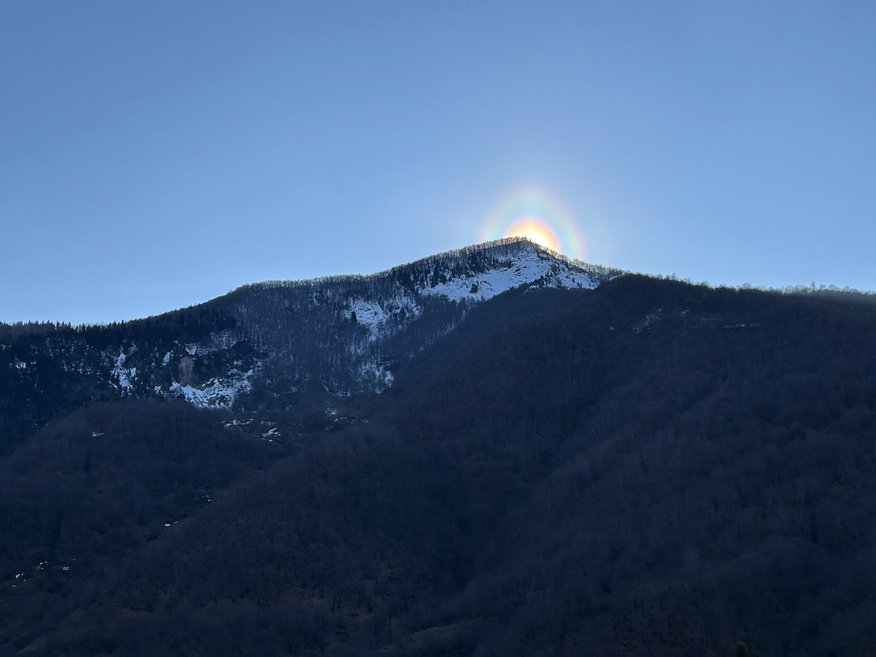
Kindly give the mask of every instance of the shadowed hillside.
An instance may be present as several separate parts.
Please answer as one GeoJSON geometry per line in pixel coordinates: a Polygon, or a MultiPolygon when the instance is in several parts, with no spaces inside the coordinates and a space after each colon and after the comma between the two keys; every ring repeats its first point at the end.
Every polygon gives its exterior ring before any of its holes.
{"type": "MultiPolygon", "coordinates": [[[[458,329],[414,357],[383,396],[354,399],[335,416],[287,418],[282,433],[298,437],[280,453],[243,452],[239,468],[201,485],[227,491],[211,505],[178,507],[186,521],[125,548],[112,577],[89,576],[78,584],[89,593],[51,606],[50,621],[6,644],[6,650],[31,655],[287,655],[715,655],[738,639],[758,648],[764,656],[869,655],[876,633],[876,381],[876,308],[853,300],[716,289],[627,275],[591,291],[521,290],[497,297],[472,311],[458,329]]],[[[5,482],[28,471],[31,489],[16,494],[15,512],[62,504],[43,497],[60,466],[40,467],[35,454],[56,453],[57,432],[43,432],[0,463],[5,482]]],[[[197,424],[178,427],[194,470],[180,473],[179,487],[227,456],[197,424]]],[[[127,462],[112,466],[123,481],[146,480],[161,463],[134,451],[127,462]]],[[[6,605],[40,604],[35,593],[10,589],[12,569],[5,580],[6,605]]],[[[93,544],[70,542],[82,555],[104,550],[109,538],[88,530],[93,544]]],[[[72,418],[58,429],[68,442],[80,435],[72,418]]],[[[40,544],[43,529],[30,529],[15,540],[40,544]]],[[[90,491],[75,508],[89,508],[98,492],[90,491]]],[[[148,452],[159,456],[168,448],[158,441],[148,452]]],[[[159,486],[152,494],[164,501],[171,493],[159,486]]],[[[207,422],[215,412],[190,411],[207,422]]]]}

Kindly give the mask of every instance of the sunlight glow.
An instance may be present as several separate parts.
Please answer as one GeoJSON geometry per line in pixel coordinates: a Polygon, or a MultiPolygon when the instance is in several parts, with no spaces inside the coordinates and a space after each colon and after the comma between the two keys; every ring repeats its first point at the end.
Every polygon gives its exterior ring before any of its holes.
{"type": "Polygon", "coordinates": [[[584,242],[573,214],[557,199],[545,190],[535,186],[526,186],[515,189],[506,195],[493,207],[482,225],[479,235],[480,241],[489,241],[504,237],[519,236],[525,237],[548,248],[573,258],[586,259],[584,242]]]}
{"type": "Polygon", "coordinates": [[[562,252],[562,246],[556,233],[550,225],[540,218],[535,216],[526,216],[517,220],[505,229],[502,237],[525,237],[536,243],[558,252],[562,252]]]}

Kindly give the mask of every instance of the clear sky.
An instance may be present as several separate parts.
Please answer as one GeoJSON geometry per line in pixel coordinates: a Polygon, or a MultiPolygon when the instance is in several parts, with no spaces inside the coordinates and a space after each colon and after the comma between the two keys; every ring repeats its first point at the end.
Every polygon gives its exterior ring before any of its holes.
{"type": "Polygon", "coordinates": [[[372,1],[3,0],[0,4],[0,321],[51,319],[93,323],[142,316],[210,299],[246,282],[371,272],[492,236],[487,225],[506,199],[535,188],[556,208],[557,233],[574,233],[584,241],[577,254],[600,264],[719,283],[779,286],[814,282],[876,290],[876,2],[831,0],[672,1],[372,1]]]}

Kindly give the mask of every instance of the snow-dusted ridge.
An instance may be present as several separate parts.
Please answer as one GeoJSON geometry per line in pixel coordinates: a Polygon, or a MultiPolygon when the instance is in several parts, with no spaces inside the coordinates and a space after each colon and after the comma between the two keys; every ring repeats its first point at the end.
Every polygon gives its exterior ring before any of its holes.
{"type": "Polygon", "coordinates": [[[288,377],[287,390],[296,391],[314,387],[336,396],[348,396],[359,392],[380,393],[392,385],[396,365],[454,329],[474,306],[516,287],[591,289],[622,273],[617,270],[596,266],[563,256],[524,238],[508,238],[443,253],[369,275],[334,276],[302,281],[269,281],[244,286],[212,302],[234,314],[241,326],[269,352],[264,365],[274,378],[288,377]]]}
{"type": "Polygon", "coordinates": [[[390,278],[407,271],[426,268],[438,263],[451,267],[462,266],[479,256],[506,258],[526,251],[540,253],[577,270],[590,274],[595,278],[605,280],[616,277],[625,272],[618,269],[586,262],[579,259],[569,257],[524,237],[510,237],[481,243],[443,252],[370,274],[349,274],[320,277],[309,279],[283,280],[278,279],[243,285],[233,290],[230,294],[254,288],[263,288],[311,286],[324,283],[365,282],[390,278]]]}
{"type": "Polygon", "coordinates": [[[286,404],[292,395],[317,393],[343,397],[361,393],[379,394],[392,386],[398,366],[454,329],[475,306],[514,288],[565,288],[592,289],[623,272],[571,259],[522,238],[510,238],[438,254],[371,275],[338,276],[302,281],[272,281],[247,285],[203,304],[132,322],[92,327],[42,327],[0,344],[0,365],[37,396],[61,376],[81,381],[80,389],[93,398],[153,397],[184,400],[201,408],[232,408],[244,403],[256,405],[286,404]]]}
{"type": "Polygon", "coordinates": [[[545,287],[590,290],[621,272],[571,259],[523,238],[508,238],[438,254],[370,275],[337,276],[301,281],[270,281],[244,286],[207,304],[234,316],[239,328],[238,333],[213,333],[201,343],[185,342],[186,356],[194,361],[213,357],[244,339],[261,347],[264,365],[244,376],[222,375],[197,382],[175,379],[165,394],[179,396],[200,407],[230,407],[251,390],[254,382],[263,374],[282,392],[291,393],[315,388],[341,398],[364,392],[380,394],[393,384],[396,365],[454,329],[474,306],[516,287],[545,287]]]}
{"type": "Polygon", "coordinates": [[[420,294],[439,295],[455,301],[484,301],[516,287],[535,284],[545,287],[578,288],[593,289],[601,282],[601,277],[594,275],[552,255],[547,251],[536,248],[521,253],[510,261],[498,263],[484,271],[467,273],[454,277],[449,280],[423,288],[420,294]]]}

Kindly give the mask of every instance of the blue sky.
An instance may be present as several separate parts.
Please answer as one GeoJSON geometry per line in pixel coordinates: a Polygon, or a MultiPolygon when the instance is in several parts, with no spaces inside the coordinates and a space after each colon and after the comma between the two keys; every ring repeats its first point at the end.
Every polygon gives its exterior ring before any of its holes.
{"type": "Polygon", "coordinates": [[[586,244],[587,258],[597,263],[718,283],[780,286],[813,282],[876,290],[876,4],[869,2],[648,2],[452,2],[262,2],[6,0],[0,7],[0,321],[44,320],[95,322],[144,316],[206,300],[247,282],[369,272],[477,241],[491,208],[515,190],[536,184],[568,207],[586,244]]]}

